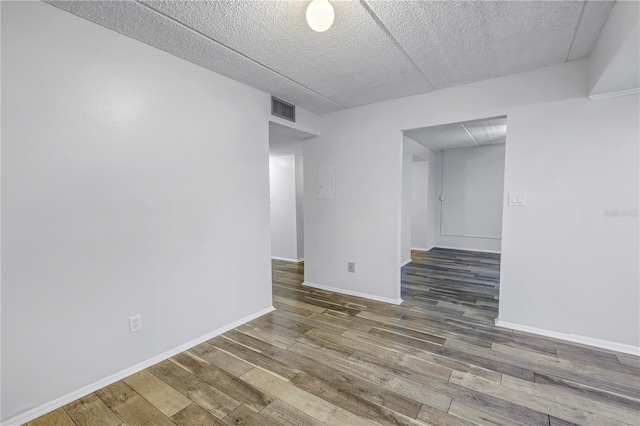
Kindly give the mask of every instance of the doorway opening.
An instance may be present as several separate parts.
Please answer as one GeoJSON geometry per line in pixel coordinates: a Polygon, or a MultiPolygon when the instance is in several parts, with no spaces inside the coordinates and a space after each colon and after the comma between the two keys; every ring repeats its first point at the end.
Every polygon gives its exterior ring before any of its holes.
{"type": "Polygon", "coordinates": [[[269,121],[269,164],[270,186],[271,238],[271,255],[272,259],[279,261],[300,263],[304,261],[304,196],[303,173],[303,147],[304,141],[317,136],[282,124],[269,121]]]}
{"type": "Polygon", "coordinates": [[[504,203],[504,172],[507,126],[507,116],[500,116],[407,130],[403,131],[403,164],[400,254],[402,261],[400,292],[434,309],[452,310],[474,319],[493,324],[498,312],[503,207],[504,203]]]}

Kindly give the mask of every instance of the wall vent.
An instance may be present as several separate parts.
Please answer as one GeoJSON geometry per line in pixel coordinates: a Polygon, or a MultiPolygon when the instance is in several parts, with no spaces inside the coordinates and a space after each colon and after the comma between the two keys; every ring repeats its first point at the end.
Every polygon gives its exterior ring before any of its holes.
{"type": "Polygon", "coordinates": [[[294,122],[295,122],[295,105],[285,102],[279,99],[272,96],[272,115],[294,122]]]}

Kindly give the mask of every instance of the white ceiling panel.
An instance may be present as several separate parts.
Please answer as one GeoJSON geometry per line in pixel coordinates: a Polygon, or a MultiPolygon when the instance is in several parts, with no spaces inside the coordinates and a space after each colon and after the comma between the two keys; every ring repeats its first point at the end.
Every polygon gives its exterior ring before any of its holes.
{"type": "Polygon", "coordinates": [[[232,78],[238,81],[320,114],[345,108],[322,96],[252,60],[208,39],[184,26],[153,11],[141,4],[131,1],[63,1],[47,1],[52,5],[169,53],[215,72],[232,78]]]}
{"type": "Polygon", "coordinates": [[[427,147],[433,151],[439,151],[451,149],[506,143],[506,135],[507,129],[506,116],[502,116],[475,120],[413,129],[404,131],[404,135],[427,147]]]}
{"type": "Polygon", "coordinates": [[[419,143],[434,151],[441,151],[443,150],[475,146],[479,146],[459,122],[452,124],[448,124],[410,130],[404,132],[404,134],[419,143]]]}
{"type": "Polygon", "coordinates": [[[147,1],[145,4],[281,74],[347,107],[352,107],[368,103],[373,99],[380,101],[402,96],[429,91],[433,89],[412,61],[402,53],[358,2],[333,2],[336,18],[332,28],[323,34],[315,32],[308,27],[304,16],[308,2],[294,1],[250,1],[238,0],[205,2],[147,1]]]}
{"type": "Polygon", "coordinates": [[[508,2],[497,1],[405,2],[379,1],[367,2],[436,88],[442,88],[566,62],[574,34],[579,22],[584,2],[544,1],[516,1],[508,2]]]}
{"type": "Polygon", "coordinates": [[[500,117],[485,119],[462,123],[460,124],[466,128],[478,145],[501,144],[506,143],[506,133],[507,125],[505,116],[500,117]]]}
{"type": "Polygon", "coordinates": [[[426,92],[437,89],[557,64],[589,55],[609,14],[613,2],[553,1],[391,1],[373,0],[345,1],[331,0],[335,13],[335,22],[327,32],[316,33],[307,26],[304,14],[309,0],[295,1],[216,0],[200,1],[117,1],[48,1],[53,5],[108,28],[319,114],[426,92]]]}

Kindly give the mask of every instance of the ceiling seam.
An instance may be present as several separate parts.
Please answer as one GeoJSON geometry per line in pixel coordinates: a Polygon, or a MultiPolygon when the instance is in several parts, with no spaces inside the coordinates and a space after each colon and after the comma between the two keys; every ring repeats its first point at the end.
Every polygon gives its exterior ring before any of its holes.
{"type": "Polygon", "coordinates": [[[568,62],[574,43],[577,34],[583,19],[584,13],[586,6],[587,1],[585,0],[582,4],[582,8],[580,14],[577,25],[572,38],[567,54],[565,58],[565,62],[568,62]]]}
{"type": "Polygon", "coordinates": [[[216,40],[197,30],[185,24],[139,0],[133,0],[138,4],[192,32],[218,45],[227,50],[252,62],[263,68],[272,72],[290,82],[321,98],[334,104],[344,109],[349,109],[349,108],[332,99],[327,97],[292,79],[269,67],[216,40]]]}
{"type": "Polygon", "coordinates": [[[473,140],[476,144],[477,146],[481,146],[481,145],[473,135],[464,124],[465,123],[459,123],[466,132],[473,140]]]}
{"type": "Polygon", "coordinates": [[[381,20],[369,5],[366,0],[360,0],[360,3],[370,16],[376,23],[385,33],[392,42],[400,51],[413,65],[416,70],[424,77],[427,82],[434,90],[438,89],[431,81],[429,78],[417,64],[409,54],[402,46],[399,42],[381,20]]]}

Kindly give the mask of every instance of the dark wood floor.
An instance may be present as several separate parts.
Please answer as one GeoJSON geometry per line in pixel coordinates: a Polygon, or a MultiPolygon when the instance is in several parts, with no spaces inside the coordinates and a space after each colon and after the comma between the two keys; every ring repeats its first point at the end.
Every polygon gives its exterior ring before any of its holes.
{"type": "Polygon", "coordinates": [[[498,304],[499,255],[448,250],[433,250],[427,253],[413,252],[414,261],[402,269],[404,304],[398,306],[302,287],[303,265],[273,260],[273,294],[276,311],[127,378],[29,423],[35,425],[282,425],[432,424],[437,425],[562,425],[579,424],[602,425],[640,424],[640,358],[494,327],[498,304]]]}

